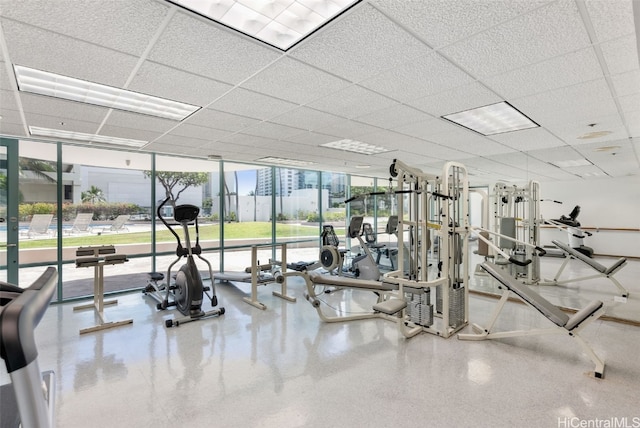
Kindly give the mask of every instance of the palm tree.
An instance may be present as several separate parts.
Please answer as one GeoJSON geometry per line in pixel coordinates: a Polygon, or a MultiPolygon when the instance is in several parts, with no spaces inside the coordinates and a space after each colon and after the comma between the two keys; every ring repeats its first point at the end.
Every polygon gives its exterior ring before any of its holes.
{"type": "Polygon", "coordinates": [[[81,199],[83,203],[93,203],[106,202],[106,199],[101,189],[97,187],[92,185],[89,190],[81,193],[81,199]]]}

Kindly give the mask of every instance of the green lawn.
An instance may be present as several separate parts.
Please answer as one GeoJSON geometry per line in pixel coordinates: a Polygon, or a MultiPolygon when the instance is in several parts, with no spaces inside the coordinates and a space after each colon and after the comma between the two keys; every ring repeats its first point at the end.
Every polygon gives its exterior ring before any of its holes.
{"type": "MultiPolygon", "coordinates": [[[[95,234],[79,236],[67,235],[63,236],[63,247],[71,247],[102,245],[114,245],[151,243],[151,232],[132,232],[130,233],[107,233],[99,235],[95,234]]],[[[241,223],[224,223],[225,239],[248,239],[253,238],[258,239],[271,238],[271,222],[245,222],[241,223]]],[[[276,223],[276,237],[281,238],[312,237],[319,235],[319,229],[317,225],[308,226],[304,225],[276,223]]],[[[57,238],[51,239],[20,240],[20,249],[49,248],[57,246],[57,238]]],[[[207,224],[199,227],[200,233],[200,240],[217,240],[219,236],[220,224],[207,224]]],[[[175,241],[173,235],[162,225],[157,225],[156,241],[161,242],[175,241]]],[[[344,238],[344,229],[336,229],[336,234],[344,238]]],[[[194,227],[190,227],[191,239],[195,239],[194,227]]],[[[179,236],[183,239],[181,229],[177,229],[179,236]]]]}

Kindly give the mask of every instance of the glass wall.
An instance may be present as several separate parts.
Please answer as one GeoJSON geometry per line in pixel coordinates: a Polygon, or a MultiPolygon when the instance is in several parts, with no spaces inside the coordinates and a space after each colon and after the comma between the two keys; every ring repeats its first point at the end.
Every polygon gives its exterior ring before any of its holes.
{"type": "MultiPolygon", "coordinates": [[[[164,272],[175,259],[176,240],[157,215],[157,207],[167,199],[159,213],[175,228],[185,245],[184,231],[173,220],[174,205],[191,204],[199,207],[199,238],[203,253],[216,270],[244,272],[251,263],[251,245],[259,245],[258,260],[264,264],[273,258],[277,260],[283,258],[276,244],[287,243],[289,262],[318,260],[319,238],[323,224],[332,224],[344,247],[347,213],[364,215],[371,224],[384,228],[386,218],[378,220],[375,214],[386,215],[392,211],[392,198],[386,195],[366,198],[361,205],[346,206],[345,201],[350,195],[376,191],[375,180],[364,177],[350,177],[345,174],[260,166],[230,162],[201,160],[69,144],[12,140],[19,146],[20,282],[27,283],[38,277],[44,266],[57,266],[60,271],[59,299],[93,296],[94,268],[75,265],[79,248],[89,252],[112,245],[117,253],[128,256],[124,266],[104,266],[105,293],[142,288],[146,285],[148,271],[164,272]]],[[[193,245],[196,236],[193,224],[188,230],[193,245]]],[[[6,201],[0,191],[0,209],[6,201]]],[[[2,273],[6,278],[6,266],[2,273]]]]}
{"type": "Polygon", "coordinates": [[[147,175],[151,168],[151,155],[87,147],[64,146],[62,148],[63,181],[62,186],[62,225],[61,231],[63,268],[62,273],[64,281],[61,297],[68,298],[93,295],[94,268],[83,264],[76,266],[75,262],[79,255],[78,250],[82,248],[85,256],[110,251],[110,246],[118,254],[127,255],[126,267],[106,264],[103,268],[105,293],[143,287],[146,282],[146,272],[151,272],[152,202],[150,192],[151,184],[147,175]]]}
{"type": "MultiPolygon", "coordinates": [[[[249,246],[257,244],[271,244],[273,233],[272,226],[273,212],[272,200],[274,196],[272,168],[258,167],[251,165],[228,162],[223,162],[224,178],[222,191],[218,193],[214,203],[221,218],[225,219],[222,225],[224,248],[222,271],[243,271],[252,264],[249,246]]],[[[266,264],[272,256],[271,247],[262,247],[257,258],[261,263],[266,264]]]]}

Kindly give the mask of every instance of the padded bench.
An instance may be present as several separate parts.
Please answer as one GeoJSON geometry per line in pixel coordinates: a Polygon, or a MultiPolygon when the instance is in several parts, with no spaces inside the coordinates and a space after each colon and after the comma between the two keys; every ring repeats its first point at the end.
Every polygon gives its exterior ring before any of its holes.
{"type": "Polygon", "coordinates": [[[496,339],[521,336],[553,334],[563,334],[576,341],[595,364],[594,376],[602,379],[604,372],[604,363],[595,353],[585,340],[580,337],[579,332],[590,323],[600,317],[604,312],[604,303],[596,299],[571,316],[567,314],[536,292],[530,287],[520,282],[490,262],[482,262],[481,267],[500,284],[504,291],[500,300],[487,326],[483,327],[473,323],[474,334],[459,334],[458,338],[462,340],[477,340],[496,339]],[[510,293],[512,293],[525,303],[543,315],[554,324],[554,327],[546,328],[500,332],[491,332],[502,309],[508,300],[510,293]]]}
{"type": "Polygon", "coordinates": [[[621,293],[623,297],[628,297],[629,292],[612,276],[626,264],[627,259],[623,257],[619,259],[609,267],[603,265],[594,259],[589,257],[582,253],[557,240],[553,240],[552,243],[570,257],[566,259],[553,279],[553,283],[558,285],[603,277],[607,278],[612,281],[621,293]],[[559,281],[559,278],[567,264],[571,258],[577,259],[588,265],[599,273],[594,275],[559,281]]]}

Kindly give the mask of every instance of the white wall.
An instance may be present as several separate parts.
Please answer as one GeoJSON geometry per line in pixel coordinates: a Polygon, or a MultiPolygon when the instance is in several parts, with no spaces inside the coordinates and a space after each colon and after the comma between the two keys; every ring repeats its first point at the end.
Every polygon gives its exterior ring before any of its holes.
{"type": "MultiPolygon", "coordinates": [[[[550,199],[562,201],[562,205],[549,202],[540,202],[542,216],[548,219],[559,218],[561,214],[568,215],[575,205],[580,205],[581,211],[578,220],[583,227],[636,229],[633,231],[616,232],[612,231],[600,231],[593,233],[592,237],[586,238],[584,244],[593,248],[596,254],[640,257],[640,187],[640,176],[599,179],[581,180],[567,182],[540,182],[540,192],[542,199],[550,199]]],[[[558,239],[567,240],[567,236],[559,231],[544,229],[540,232],[542,244],[550,243],[552,239],[558,239]]]]}

